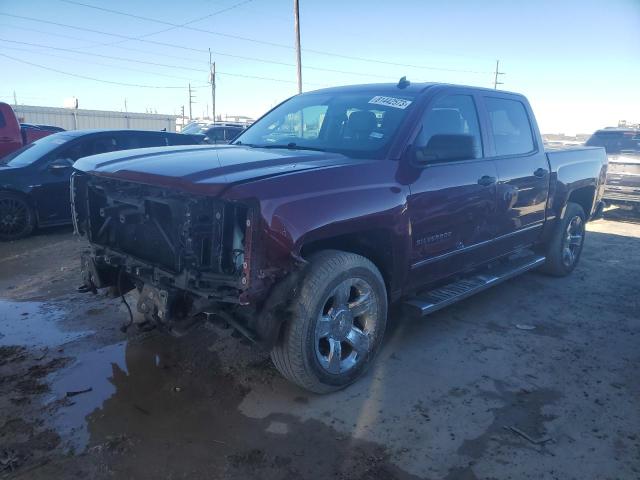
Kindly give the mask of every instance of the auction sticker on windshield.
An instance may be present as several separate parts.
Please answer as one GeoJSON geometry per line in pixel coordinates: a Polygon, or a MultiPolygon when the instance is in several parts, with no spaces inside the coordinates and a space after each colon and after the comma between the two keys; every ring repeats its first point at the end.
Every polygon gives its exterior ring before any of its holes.
{"type": "Polygon", "coordinates": [[[391,97],[385,96],[375,96],[367,103],[381,105],[395,108],[404,109],[408,107],[412,102],[412,101],[400,98],[391,97]]]}

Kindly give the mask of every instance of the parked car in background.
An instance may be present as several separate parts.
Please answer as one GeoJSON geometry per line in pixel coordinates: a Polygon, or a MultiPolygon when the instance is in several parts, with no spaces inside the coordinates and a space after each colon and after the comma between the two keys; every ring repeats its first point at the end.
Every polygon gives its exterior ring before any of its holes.
{"type": "Polygon", "coordinates": [[[20,124],[15,113],[10,105],[6,103],[0,102],[0,159],[6,155],[15,151],[23,146],[53,133],[65,130],[61,128],[52,126],[24,123],[20,124]]]}
{"type": "Polygon", "coordinates": [[[201,132],[204,136],[203,143],[212,144],[228,144],[241,134],[246,128],[246,126],[239,124],[213,124],[201,132]]]}
{"type": "Polygon", "coordinates": [[[185,134],[201,134],[204,129],[209,127],[213,122],[204,122],[192,121],[186,125],[181,129],[180,133],[185,134]]]}
{"type": "Polygon", "coordinates": [[[585,145],[590,146],[604,147],[608,155],[614,155],[624,153],[631,153],[640,154],[640,129],[627,128],[621,127],[610,127],[596,131],[586,142],[585,145]]]}
{"type": "Polygon", "coordinates": [[[231,122],[218,122],[214,123],[198,122],[191,122],[179,133],[195,135],[201,139],[201,143],[212,144],[228,144],[247,128],[246,124],[231,122]]]}
{"type": "Polygon", "coordinates": [[[21,123],[20,128],[23,141],[23,145],[31,143],[34,141],[57,132],[65,131],[65,129],[59,127],[55,127],[46,125],[38,125],[26,123],[21,123]]]}
{"type": "Polygon", "coordinates": [[[192,136],[164,132],[125,130],[78,130],[51,134],[25,146],[0,159],[0,240],[11,240],[26,236],[36,227],[42,227],[71,223],[71,215],[69,195],[69,180],[73,163],[79,158],[100,153],[140,148],[176,145],[194,145],[198,142],[192,136]]]}
{"type": "Polygon", "coordinates": [[[286,378],[311,391],[327,392],[345,387],[362,375],[381,346],[390,302],[403,303],[410,313],[421,317],[536,267],[556,276],[567,276],[578,264],[585,236],[585,223],[599,212],[607,166],[605,149],[585,147],[545,152],[531,107],[523,95],[486,89],[436,84],[410,84],[404,79],[398,83],[338,87],[298,95],[280,104],[252,125],[230,145],[167,151],[119,152],[83,158],[75,164],[71,184],[76,229],[90,240],[93,249],[82,258],[84,291],[113,286],[124,292],[136,288],[140,291],[138,306],[147,324],[181,336],[200,321],[219,319],[271,352],[273,363],[286,378]]]}
{"type": "Polygon", "coordinates": [[[632,207],[640,213],[640,129],[626,128],[606,128],[595,132],[585,143],[589,146],[603,146],[607,153],[609,162],[604,199],[607,204],[632,207]]]}
{"type": "Polygon", "coordinates": [[[12,108],[9,104],[0,101],[0,158],[1,158],[8,154],[17,150],[22,147],[24,143],[19,122],[12,108]]]}

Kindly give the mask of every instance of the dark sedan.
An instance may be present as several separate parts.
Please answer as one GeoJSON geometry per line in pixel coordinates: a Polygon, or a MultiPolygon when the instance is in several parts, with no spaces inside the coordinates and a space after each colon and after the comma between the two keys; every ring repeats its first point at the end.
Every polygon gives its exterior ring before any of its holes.
{"type": "Polygon", "coordinates": [[[53,226],[71,223],[71,215],[69,193],[69,179],[73,163],[81,157],[113,151],[150,147],[197,144],[198,140],[193,136],[166,132],[123,130],[81,130],[56,133],[45,137],[23,147],[0,160],[0,240],[11,240],[27,236],[37,227],[53,226]]]}

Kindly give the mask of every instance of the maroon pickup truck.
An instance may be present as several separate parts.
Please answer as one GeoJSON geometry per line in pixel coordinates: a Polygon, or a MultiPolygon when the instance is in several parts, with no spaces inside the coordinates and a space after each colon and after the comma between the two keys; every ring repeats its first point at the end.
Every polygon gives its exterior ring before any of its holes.
{"type": "Polygon", "coordinates": [[[568,275],[578,263],[585,236],[585,223],[599,212],[607,166],[605,149],[589,147],[545,153],[532,110],[523,95],[485,89],[439,84],[411,84],[403,79],[400,83],[331,88],[295,96],[274,108],[239,136],[231,145],[162,148],[110,153],[79,159],[72,180],[72,198],[76,230],[90,240],[91,250],[82,257],[84,292],[106,287],[120,295],[135,288],[138,292],[139,327],[152,326],[180,336],[202,321],[222,322],[270,351],[275,366],[286,378],[311,391],[327,392],[344,387],[362,375],[381,346],[390,304],[403,305],[409,315],[423,316],[528,270],[539,269],[557,276],[568,275]]]}

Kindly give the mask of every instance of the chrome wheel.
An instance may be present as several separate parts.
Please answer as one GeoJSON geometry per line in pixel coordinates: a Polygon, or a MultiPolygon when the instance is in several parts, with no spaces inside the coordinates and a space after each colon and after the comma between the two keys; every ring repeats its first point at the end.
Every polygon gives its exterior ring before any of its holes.
{"type": "Polygon", "coordinates": [[[576,215],[568,222],[562,244],[562,262],[567,267],[571,267],[576,262],[581,250],[584,238],[585,228],[585,224],[583,220],[580,216],[576,215]]]}
{"type": "Polygon", "coordinates": [[[30,219],[30,214],[28,206],[21,200],[17,198],[8,197],[4,198],[0,198],[0,235],[9,236],[20,235],[24,230],[28,228],[30,219]]]}
{"type": "Polygon", "coordinates": [[[315,351],[317,360],[325,371],[332,374],[341,374],[347,372],[366,359],[372,347],[373,338],[379,314],[378,309],[378,302],[373,289],[367,281],[359,278],[350,278],[341,282],[329,295],[325,300],[320,314],[317,319],[315,330],[315,351]]]}

